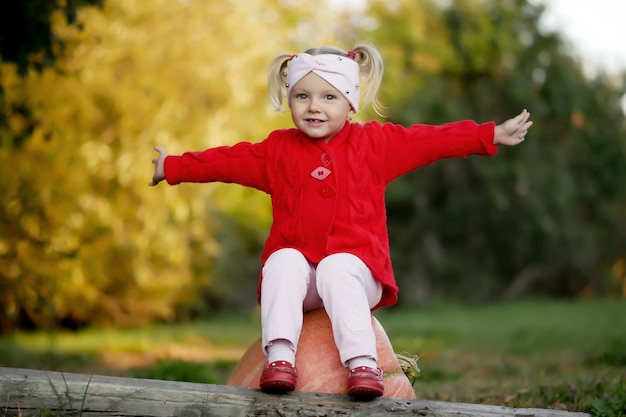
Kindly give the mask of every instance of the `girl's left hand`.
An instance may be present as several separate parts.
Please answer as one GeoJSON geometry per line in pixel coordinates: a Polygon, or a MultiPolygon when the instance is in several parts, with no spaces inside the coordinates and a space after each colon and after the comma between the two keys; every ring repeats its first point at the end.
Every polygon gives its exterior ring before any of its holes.
{"type": "Polygon", "coordinates": [[[493,144],[496,145],[500,144],[510,146],[514,146],[519,144],[524,141],[527,131],[533,124],[533,122],[529,120],[530,114],[525,108],[520,114],[495,127],[493,144]]]}

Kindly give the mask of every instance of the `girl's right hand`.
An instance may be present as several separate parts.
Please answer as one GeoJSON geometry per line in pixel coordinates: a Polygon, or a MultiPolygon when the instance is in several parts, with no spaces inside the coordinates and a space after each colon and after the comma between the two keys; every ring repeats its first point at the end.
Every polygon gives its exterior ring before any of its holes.
{"type": "Polygon", "coordinates": [[[153,159],[152,162],[155,165],[154,170],[154,174],[151,183],[148,184],[151,186],[155,186],[161,181],[165,179],[164,168],[164,163],[165,159],[168,155],[167,151],[163,147],[159,146],[155,146],[153,149],[159,153],[159,157],[157,159],[153,159]]]}

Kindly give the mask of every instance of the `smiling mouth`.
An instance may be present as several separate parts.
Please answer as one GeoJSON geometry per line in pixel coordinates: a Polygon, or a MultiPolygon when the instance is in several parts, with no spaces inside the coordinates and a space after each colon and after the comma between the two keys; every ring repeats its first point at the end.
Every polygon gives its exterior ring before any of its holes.
{"type": "Polygon", "coordinates": [[[306,122],[311,123],[320,123],[324,122],[324,120],[318,119],[305,119],[306,122]]]}

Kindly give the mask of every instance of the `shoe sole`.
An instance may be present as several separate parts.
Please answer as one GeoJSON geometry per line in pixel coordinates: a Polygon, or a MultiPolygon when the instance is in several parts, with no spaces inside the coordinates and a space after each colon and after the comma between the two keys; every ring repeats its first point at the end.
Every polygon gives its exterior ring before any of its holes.
{"type": "Polygon", "coordinates": [[[261,385],[261,390],[267,393],[283,393],[291,391],[295,389],[294,385],[287,382],[276,381],[274,382],[268,382],[261,385]]]}
{"type": "Polygon", "coordinates": [[[361,387],[354,387],[348,390],[348,395],[360,400],[370,400],[381,396],[385,393],[379,389],[374,387],[369,387],[363,386],[361,387]]]}

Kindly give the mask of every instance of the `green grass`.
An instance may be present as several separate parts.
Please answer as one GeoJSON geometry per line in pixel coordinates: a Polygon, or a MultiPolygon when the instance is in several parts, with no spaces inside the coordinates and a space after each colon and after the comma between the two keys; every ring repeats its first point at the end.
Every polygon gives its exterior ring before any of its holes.
{"type": "MultiPolygon", "coordinates": [[[[218,316],[209,321],[193,322],[181,324],[168,324],[152,325],[139,328],[119,328],[89,329],[76,332],[23,332],[0,338],[0,366],[20,367],[53,371],[96,373],[109,375],[132,376],[138,375],[150,377],[150,369],[154,369],[157,379],[166,362],[210,363],[216,361],[230,362],[234,366],[245,350],[250,345],[260,336],[260,324],[257,316],[231,316],[218,316]]],[[[205,380],[195,382],[216,382],[216,378],[212,376],[205,380]]]]}
{"type": "MultiPolygon", "coordinates": [[[[374,313],[386,330],[397,353],[403,351],[420,355],[421,376],[414,385],[418,398],[524,407],[554,408],[588,412],[595,416],[626,416],[626,300],[554,301],[541,300],[478,306],[435,305],[413,310],[388,309],[374,313]]],[[[234,315],[216,317],[206,321],[174,325],[157,325],[136,329],[93,329],[76,332],[42,332],[20,333],[0,339],[0,365],[6,366],[211,383],[224,383],[240,356],[261,334],[258,315],[244,317],[234,315]]]]}
{"type": "Polygon", "coordinates": [[[589,412],[595,415],[621,416],[626,414],[626,300],[595,300],[580,302],[539,301],[468,307],[442,305],[411,311],[388,310],[377,315],[397,351],[405,350],[423,355],[420,360],[421,376],[414,385],[418,398],[503,405],[518,407],[556,408],[589,412]],[[599,410],[603,408],[614,413],[602,414],[599,410]]]}

